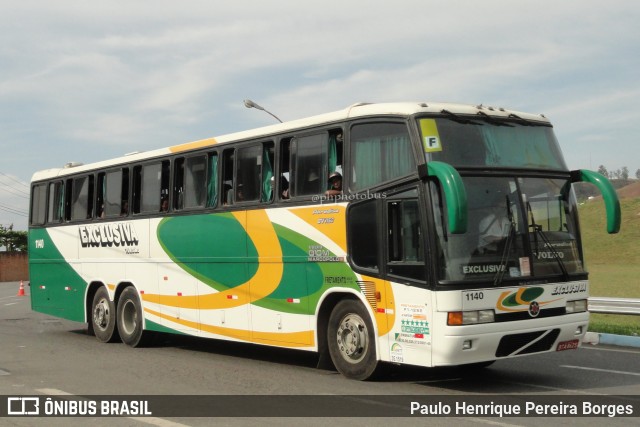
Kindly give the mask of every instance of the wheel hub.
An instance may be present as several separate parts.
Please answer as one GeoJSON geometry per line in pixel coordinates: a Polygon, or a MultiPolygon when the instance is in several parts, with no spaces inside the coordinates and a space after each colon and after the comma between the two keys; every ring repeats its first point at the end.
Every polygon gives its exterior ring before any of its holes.
{"type": "Polygon", "coordinates": [[[338,347],[343,358],[351,363],[358,363],[366,353],[368,345],[368,334],[365,322],[359,315],[351,314],[344,317],[339,326],[337,332],[337,339],[338,347]]]}
{"type": "Polygon", "coordinates": [[[95,307],[93,315],[94,323],[98,327],[103,330],[107,327],[110,317],[110,312],[108,304],[104,299],[101,299],[95,307]]]}

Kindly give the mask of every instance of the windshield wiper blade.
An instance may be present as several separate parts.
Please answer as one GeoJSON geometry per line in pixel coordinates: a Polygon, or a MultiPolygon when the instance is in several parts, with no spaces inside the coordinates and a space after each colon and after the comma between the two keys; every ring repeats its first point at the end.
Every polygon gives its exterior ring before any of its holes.
{"type": "Polygon", "coordinates": [[[527,209],[531,217],[531,223],[529,226],[535,232],[534,237],[536,237],[536,255],[539,251],[537,240],[538,235],[543,241],[545,245],[551,252],[554,258],[558,264],[563,274],[564,281],[568,281],[569,277],[569,274],[564,263],[555,247],[553,247],[551,243],[547,237],[542,230],[542,226],[537,224],[534,218],[532,209],[529,201],[527,201],[527,209]]]}
{"type": "Polygon", "coordinates": [[[471,120],[449,111],[445,109],[443,109],[440,114],[444,114],[448,116],[448,118],[459,123],[463,124],[480,125],[480,123],[475,122],[471,120]]]}
{"type": "Polygon", "coordinates": [[[477,115],[481,116],[485,121],[491,124],[496,126],[513,127],[513,126],[503,121],[497,120],[489,115],[482,111],[478,111],[477,115]]]}
{"type": "Polygon", "coordinates": [[[507,217],[509,221],[509,228],[504,248],[502,254],[498,270],[494,278],[493,284],[497,287],[501,284],[508,265],[509,257],[511,250],[511,246],[514,239],[515,233],[515,226],[509,196],[506,196],[507,213],[507,217]]]}

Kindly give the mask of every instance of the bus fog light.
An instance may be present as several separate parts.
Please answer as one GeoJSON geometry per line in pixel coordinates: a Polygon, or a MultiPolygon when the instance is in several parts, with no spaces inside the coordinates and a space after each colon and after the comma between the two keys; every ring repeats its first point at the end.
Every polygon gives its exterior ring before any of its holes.
{"type": "Polygon", "coordinates": [[[477,324],[478,322],[479,315],[477,311],[469,311],[467,312],[463,312],[463,324],[467,325],[468,324],[477,324]]]}
{"type": "Polygon", "coordinates": [[[587,311],[587,300],[585,299],[581,299],[583,300],[568,301],[566,305],[566,312],[567,314],[583,312],[587,311]]]}
{"type": "Polygon", "coordinates": [[[493,310],[482,310],[477,313],[479,313],[478,320],[479,323],[490,323],[495,321],[494,312],[493,310]]]}
{"type": "Polygon", "coordinates": [[[464,350],[468,350],[472,348],[472,341],[470,340],[465,340],[463,343],[462,349],[464,350]]]}

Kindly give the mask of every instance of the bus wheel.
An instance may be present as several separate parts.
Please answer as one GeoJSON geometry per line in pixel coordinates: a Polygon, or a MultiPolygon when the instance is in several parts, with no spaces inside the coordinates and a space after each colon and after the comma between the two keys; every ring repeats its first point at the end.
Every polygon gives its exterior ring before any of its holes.
{"type": "Polygon", "coordinates": [[[147,334],[143,329],[143,317],[141,304],[137,292],[133,286],[128,286],[121,294],[118,302],[117,311],[117,324],[120,337],[124,343],[132,347],[138,347],[144,345],[147,334]]]}
{"type": "Polygon", "coordinates": [[[374,331],[368,314],[364,307],[359,302],[352,300],[343,300],[336,305],[331,314],[327,331],[328,347],[331,358],[337,370],[347,378],[359,380],[366,380],[372,376],[377,366],[374,331]]]}
{"type": "Polygon", "coordinates": [[[97,339],[102,342],[113,342],[117,341],[119,337],[116,328],[116,311],[114,303],[110,300],[106,288],[100,286],[93,298],[91,314],[92,329],[97,339]]]}

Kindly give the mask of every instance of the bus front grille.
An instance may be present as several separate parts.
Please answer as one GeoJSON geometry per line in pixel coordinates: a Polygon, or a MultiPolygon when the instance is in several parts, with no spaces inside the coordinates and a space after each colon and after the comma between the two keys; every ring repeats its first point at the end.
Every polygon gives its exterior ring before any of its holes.
{"type": "Polygon", "coordinates": [[[507,335],[501,339],[495,354],[496,357],[503,357],[528,354],[546,351],[550,350],[555,342],[560,333],[560,329],[549,330],[526,333],[507,335]]]}

